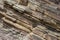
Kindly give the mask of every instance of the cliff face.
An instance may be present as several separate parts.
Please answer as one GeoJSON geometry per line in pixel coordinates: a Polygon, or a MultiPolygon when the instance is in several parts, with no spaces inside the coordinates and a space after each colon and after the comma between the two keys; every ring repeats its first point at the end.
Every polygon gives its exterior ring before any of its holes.
{"type": "Polygon", "coordinates": [[[0,39],[3,40],[60,40],[60,6],[59,4],[60,3],[56,4],[59,0],[54,1],[56,0],[0,0],[0,39]]]}

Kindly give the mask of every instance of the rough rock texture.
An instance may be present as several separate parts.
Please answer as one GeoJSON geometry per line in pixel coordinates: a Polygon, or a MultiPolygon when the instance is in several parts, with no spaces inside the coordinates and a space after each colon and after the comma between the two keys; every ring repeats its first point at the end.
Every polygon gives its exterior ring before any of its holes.
{"type": "Polygon", "coordinates": [[[21,30],[19,30],[13,27],[14,26],[9,26],[9,24],[3,23],[4,22],[0,20],[0,40],[23,40],[28,33],[21,30]]]}
{"type": "Polygon", "coordinates": [[[60,9],[59,0],[0,0],[0,40],[60,40],[60,9]]]}

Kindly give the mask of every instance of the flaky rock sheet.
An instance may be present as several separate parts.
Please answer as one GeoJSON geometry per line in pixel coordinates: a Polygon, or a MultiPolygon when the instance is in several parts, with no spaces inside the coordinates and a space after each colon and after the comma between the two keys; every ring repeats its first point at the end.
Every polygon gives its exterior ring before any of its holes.
{"type": "Polygon", "coordinates": [[[60,40],[60,0],[0,0],[0,40],[60,40]]]}

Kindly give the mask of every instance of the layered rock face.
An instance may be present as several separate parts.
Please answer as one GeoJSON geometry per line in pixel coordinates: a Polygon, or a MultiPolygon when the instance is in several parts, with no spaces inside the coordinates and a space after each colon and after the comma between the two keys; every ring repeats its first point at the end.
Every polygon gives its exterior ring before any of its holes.
{"type": "Polygon", "coordinates": [[[3,40],[60,40],[60,6],[58,2],[60,1],[58,0],[54,1],[56,0],[0,0],[0,39],[3,40]]]}

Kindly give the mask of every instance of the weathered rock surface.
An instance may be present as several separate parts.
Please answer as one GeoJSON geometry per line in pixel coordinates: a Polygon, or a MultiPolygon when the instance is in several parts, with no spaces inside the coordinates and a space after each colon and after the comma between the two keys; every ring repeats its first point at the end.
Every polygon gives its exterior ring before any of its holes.
{"type": "Polygon", "coordinates": [[[54,1],[56,0],[0,0],[0,40],[60,40],[60,9],[59,0],[54,1]]]}

